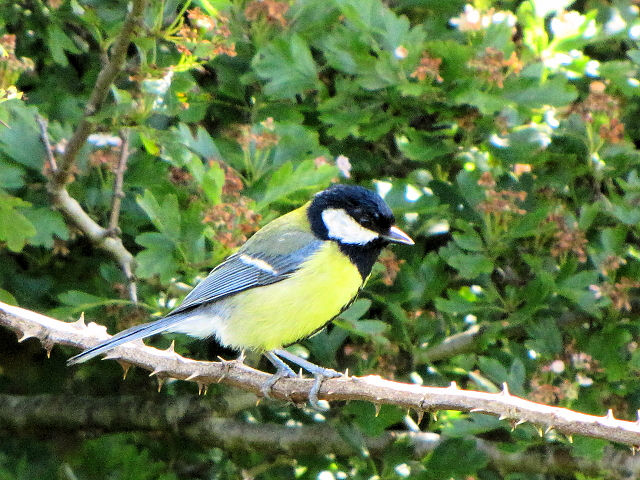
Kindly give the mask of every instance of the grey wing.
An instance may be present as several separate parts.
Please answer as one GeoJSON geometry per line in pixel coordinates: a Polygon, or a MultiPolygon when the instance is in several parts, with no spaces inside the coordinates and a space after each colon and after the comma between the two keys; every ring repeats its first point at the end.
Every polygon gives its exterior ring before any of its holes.
{"type": "Polygon", "coordinates": [[[287,278],[323,244],[321,240],[314,239],[302,247],[283,255],[271,255],[243,250],[229,257],[222,263],[212,270],[208,276],[194,287],[179,306],[170,312],[167,317],[185,311],[202,304],[218,300],[245,290],[278,282],[287,278]]]}

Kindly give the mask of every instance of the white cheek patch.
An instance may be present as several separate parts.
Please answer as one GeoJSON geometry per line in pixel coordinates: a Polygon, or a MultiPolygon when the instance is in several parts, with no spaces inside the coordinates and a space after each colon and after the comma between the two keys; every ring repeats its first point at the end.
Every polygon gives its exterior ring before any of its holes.
{"type": "Polygon", "coordinates": [[[355,220],[343,209],[327,209],[322,212],[322,219],[328,231],[328,237],[346,244],[359,244],[363,245],[379,238],[379,234],[362,226],[355,220]]]}

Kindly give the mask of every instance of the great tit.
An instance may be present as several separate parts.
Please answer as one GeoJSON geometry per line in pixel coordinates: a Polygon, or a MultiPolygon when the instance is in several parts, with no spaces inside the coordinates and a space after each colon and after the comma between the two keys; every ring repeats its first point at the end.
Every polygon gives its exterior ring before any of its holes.
{"type": "Polygon", "coordinates": [[[337,376],[337,372],[317,366],[281,348],[314,333],[338,315],[355,297],[366,281],[382,249],[390,243],[414,245],[413,239],[394,225],[393,212],[377,193],[359,186],[335,185],[319,193],[307,204],[270,222],[256,233],[237,251],[212,270],[185,298],[181,304],[161,319],[129,328],[67,360],[69,365],[83,362],[127,342],[166,332],[180,332],[198,338],[215,337],[222,345],[240,350],[248,349],[263,353],[278,369],[262,390],[266,394],[279,378],[296,375],[281,357],[312,373],[317,378],[309,400],[317,407],[317,392],[323,378],[337,376]]]}

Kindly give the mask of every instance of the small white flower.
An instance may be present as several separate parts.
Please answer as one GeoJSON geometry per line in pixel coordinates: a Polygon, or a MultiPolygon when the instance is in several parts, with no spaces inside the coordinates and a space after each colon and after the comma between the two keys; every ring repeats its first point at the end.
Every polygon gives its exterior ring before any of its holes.
{"type": "Polygon", "coordinates": [[[509,139],[505,137],[505,138],[501,137],[494,133],[490,136],[489,141],[493,146],[500,148],[505,148],[509,146],[510,144],[509,139]]]}
{"type": "Polygon", "coordinates": [[[378,180],[374,182],[376,187],[377,192],[380,197],[384,198],[392,188],[392,184],[389,182],[378,180]]]}
{"type": "Polygon", "coordinates": [[[586,376],[579,373],[576,376],[576,380],[580,386],[584,387],[588,387],[592,385],[593,385],[593,379],[587,376],[586,376]]]}
{"type": "Polygon", "coordinates": [[[559,126],[559,122],[555,117],[556,111],[555,109],[550,107],[545,111],[544,116],[545,123],[550,127],[554,129],[558,127],[559,126]]]}
{"type": "Polygon", "coordinates": [[[464,323],[468,325],[473,325],[477,323],[477,316],[476,316],[472,314],[467,314],[464,318],[464,323]]]}
{"type": "Polygon", "coordinates": [[[599,72],[600,62],[596,60],[590,60],[586,65],[585,70],[585,74],[588,76],[593,77],[597,77],[601,74],[599,72]]]}
{"type": "Polygon", "coordinates": [[[394,470],[398,476],[403,477],[409,477],[411,474],[411,468],[405,463],[397,465],[394,468],[394,470]]]}
{"type": "Polygon", "coordinates": [[[403,46],[401,45],[397,47],[396,47],[394,51],[394,56],[398,59],[403,59],[407,58],[408,54],[408,50],[403,46]]]}
{"type": "Polygon", "coordinates": [[[122,141],[120,137],[107,134],[99,133],[95,133],[90,135],[87,139],[88,143],[97,147],[118,147],[121,145],[122,141]]]}
{"type": "Polygon", "coordinates": [[[626,27],[626,23],[622,17],[617,9],[614,9],[610,19],[609,19],[605,25],[605,29],[606,33],[610,34],[614,34],[619,32],[626,27]]]}
{"type": "Polygon", "coordinates": [[[410,202],[414,202],[418,200],[423,194],[420,190],[413,186],[413,185],[408,184],[406,185],[405,194],[405,199],[410,202]]]}
{"type": "Polygon", "coordinates": [[[578,34],[579,31],[585,20],[585,17],[576,11],[565,11],[556,16],[550,22],[551,30],[556,37],[563,38],[572,36],[578,34]]]}
{"type": "Polygon", "coordinates": [[[555,373],[559,374],[563,373],[565,369],[565,365],[563,361],[558,359],[559,360],[554,360],[550,365],[550,370],[555,373]]]}
{"type": "Polygon", "coordinates": [[[352,166],[350,163],[349,158],[343,155],[339,155],[336,159],[336,165],[339,170],[345,178],[352,178],[350,173],[352,166]]]}
{"type": "Polygon", "coordinates": [[[530,349],[528,352],[528,354],[529,358],[534,359],[536,359],[538,357],[538,353],[534,350],[530,349]]]}
{"type": "Polygon", "coordinates": [[[335,477],[332,472],[325,470],[319,473],[316,478],[318,479],[316,480],[335,480],[335,477]]]}

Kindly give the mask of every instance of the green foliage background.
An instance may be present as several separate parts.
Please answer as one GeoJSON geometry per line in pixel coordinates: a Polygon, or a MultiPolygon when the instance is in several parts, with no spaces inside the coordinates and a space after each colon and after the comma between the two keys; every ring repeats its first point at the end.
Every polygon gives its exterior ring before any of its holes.
{"type": "MultiPolygon", "coordinates": [[[[512,392],[538,401],[600,415],[612,408],[617,418],[634,418],[640,402],[639,302],[640,224],[639,9],[632,1],[476,1],[474,5],[432,0],[299,0],[294,2],[152,1],[106,106],[90,118],[98,134],[81,150],[69,192],[97,222],[106,226],[110,213],[119,130],[130,129],[132,151],[125,176],[120,228],[124,244],[136,256],[140,306],[130,304],[118,265],[81,236],[51,205],[46,191],[47,167],[35,115],[46,117],[57,156],[77,124],[101,66],[101,55],[118,33],[127,10],[127,1],[51,0],[0,3],[0,171],[0,300],[69,320],[84,314],[115,331],[170,309],[194,283],[260,225],[297,206],[334,181],[358,183],[384,192],[402,227],[418,241],[416,247],[396,249],[377,265],[362,297],[327,330],[295,347],[326,366],[406,381],[493,391],[506,381],[512,392]],[[463,352],[429,356],[443,339],[478,325],[481,333],[463,352]]],[[[261,452],[225,451],[138,432],[34,438],[25,432],[0,432],[0,478],[239,478],[241,473],[258,478],[431,478],[534,479],[555,477],[501,469],[475,448],[474,437],[489,439],[505,451],[516,452],[551,444],[578,458],[598,459],[606,442],[548,434],[541,439],[533,427],[522,426],[512,432],[509,423],[477,414],[443,412],[419,425],[447,438],[434,452],[415,460],[403,444],[374,459],[366,455],[310,455],[276,460],[261,452]]],[[[69,370],[63,364],[73,351],[56,347],[49,361],[36,341],[17,345],[14,336],[0,331],[0,392],[17,394],[195,396],[193,384],[172,383],[159,394],[145,374],[133,372],[125,383],[115,362],[94,362],[69,370]]],[[[287,424],[331,423],[353,444],[362,435],[405,429],[405,412],[385,407],[377,418],[372,405],[335,403],[325,416],[270,401],[238,413],[238,420],[287,424]]],[[[177,337],[179,351],[200,358],[214,358],[218,349],[177,337]]],[[[567,478],[606,478],[606,474],[574,472],[567,478]]],[[[213,405],[225,389],[215,387],[205,399],[213,405]]]]}

